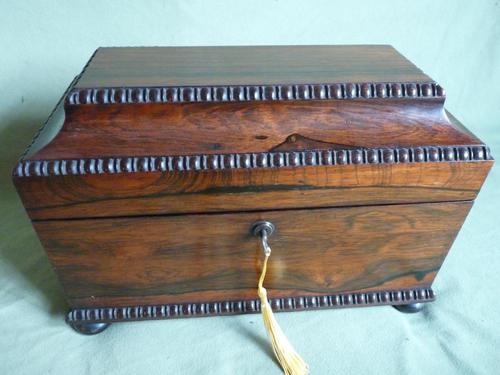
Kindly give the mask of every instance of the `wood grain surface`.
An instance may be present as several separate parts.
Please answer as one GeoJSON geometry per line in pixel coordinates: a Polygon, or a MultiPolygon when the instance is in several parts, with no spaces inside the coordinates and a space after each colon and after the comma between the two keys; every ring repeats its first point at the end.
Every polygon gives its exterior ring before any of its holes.
{"type": "MultiPolygon", "coordinates": [[[[254,299],[180,303],[127,305],[108,307],[71,307],[66,316],[66,321],[70,324],[74,323],[103,322],[109,323],[116,322],[125,322],[156,319],[164,319],[217,316],[257,313],[261,311],[260,299],[254,299]]],[[[392,305],[392,306],[431,302],[435,300],[436,296],[432,288],[424,288],[406,289],[377,290],[317,295],[278,297],[268,299],[274,312],[280,312],[340,308],[362,307],[392,305]]]]}
{"type": "Polygon", "coordinates": [[[257,239],[249,234],[250,227],[255,220],[272,220],[278,229],[271,239],[273,253],[266,283],[273,303],[290,310],[304,307],[397,304],[435,299],[430,286],[493,163],[489,149],[444,109],[445,90],[389,46],[286,46],[282,47],[123,48],[99,49],[74,82],[14,169],[13,179],[24,205],[61,282],[72,310],[67,319],[78,322],[106,315],[108,321],[150,318],[153,310],[161,317],[192,315],[256,311],[256,285],[263,255],[257,239]]]}
{"type": "Polygon", "coordinates": [[[117,173],[113,174],[16,178],[16,184],[29,216],[35,220],[72,218],[170,214],[281,209],[402,203],[471,200],[475,198],[491,166],[492,161],[476,162],[446,162],[426,163],[318,166],[259,169],[242,169],[210,171],[117,173]]]}
{"type": "Polygon", "coordinates": [[[349,82],[430,81],[429,77],[390,46],[358,45],[360,46],[269,46],[229,47],[172,47],[114,48],[101,48],[96,51],[95,55],[76,84],[76,88],[97,87],[149,86],[220,85],[236,85],[245,84],[260,85],[278,83],[306,83],[349,82]]]}
{"type": "Polygon", "coordinates": [[[257,220],[271,220],[278,229],[270,239],[273,252],[266,281],[270,297],[276,297],[330,294],[337,292],[429,287],[471,206],[471,202],[446,203],[283,211],[206,215],[195,215],[91,220],[51,221],[34,222],[35,228],[63,285],[71,307],[92,306],[107,306],[254,299],[263,254],[258,240],[250,234],[251,224],[257,220]]]}
{"type": "Polygon", "coordinates": [[[144,104],[130,105],[118,104],[110,106],[82,106],[67,108],[64,126],[54,139],[46,146],[29,158],[33,160],[119,156],[168,155],[262,152],[268,151],[285,141],[290,135],[295,134],[320,142],[357,147],[382,147],[430,145],[482,144],[480,140],[457,126],[450,123],[440,104],[429,100],[415,103],[408,100],[374,100],[368,101],[336,101],[241,103],[144,104]]]}

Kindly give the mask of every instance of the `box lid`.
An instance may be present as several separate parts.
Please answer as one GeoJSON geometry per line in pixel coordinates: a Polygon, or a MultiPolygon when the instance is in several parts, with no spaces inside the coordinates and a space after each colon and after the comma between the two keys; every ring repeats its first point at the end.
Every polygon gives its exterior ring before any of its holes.
{"type": "Polygon", "coordinates": [[[461,200],[474,199],[491,165],[491,156],[487,147],[444,109],[445,92],[442,88],[390,46],[267,46],[263,47],[203,47],[99,48],[72,84],[15,169],[13,179],[32,219],[115,216],[251,210],[461,200]]]}

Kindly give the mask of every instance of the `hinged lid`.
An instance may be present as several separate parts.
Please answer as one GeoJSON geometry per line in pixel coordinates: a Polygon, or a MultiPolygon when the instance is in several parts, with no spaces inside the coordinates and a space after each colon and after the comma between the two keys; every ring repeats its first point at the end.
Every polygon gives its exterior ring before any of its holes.
{"type": "Polygon", "coordinates": [[[486,146],[443,109],[445,91],[390,46],[282,46],[266,47],[99,48],[73,84],[14,171],[15,182],[32,219],[92,217],[251,210],[461,200],[474,199],[491,165],[491,157],[486,146]]]}

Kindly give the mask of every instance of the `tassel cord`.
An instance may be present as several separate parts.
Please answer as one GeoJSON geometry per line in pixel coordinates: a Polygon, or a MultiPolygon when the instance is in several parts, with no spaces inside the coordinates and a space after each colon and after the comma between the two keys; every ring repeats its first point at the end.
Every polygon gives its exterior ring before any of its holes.
{"type": "Polygon", "coordinates": [[[262,236],[262,245],[264,249],[265,257],[263,264],[261,273],[258,284],[258,293],[261,303],[261,310],[265,327],[269,335],[274,353],[278,361],[282,367],[286,375],[306,375],[310,372],[308,366],[292,346],[283,332],[275,318],[271,307],[268,301],[267,291],[263,285],[267,271],[267,266],[269,258],[271,254],[271,250],[267,243],[267,233],[264,229],[261,234],[262,236]]]}

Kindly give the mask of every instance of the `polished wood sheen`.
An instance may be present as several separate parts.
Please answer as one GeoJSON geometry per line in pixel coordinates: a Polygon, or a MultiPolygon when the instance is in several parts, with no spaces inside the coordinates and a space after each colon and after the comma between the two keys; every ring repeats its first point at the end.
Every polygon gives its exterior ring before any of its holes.
{"type": "Polygon", "coordinates": [[[138,104],[131,106],[120,104],[109,106],[82,106],[66,109],[66,121],[62,129],[49,145],[34,155],[34,159],[87,158],[95,156],[125,156],[204,154],[262,152],[269,151],[285,141],[293,134],[328,144],[356,147],[388,147],[399,146],[481,144],[480,140],[450,123],[442,108],[442,104],[430,101],[419,103],[403,100],[390,103],[378,99],[367,102],[339,101],[335,103],[323,101],[310,102],[236,103],[205,103],[166,105],[162,104],[138,104]],[[138,128],[142,135],[138,137],[138,128]]]}
{"type": "Polygon", "coordinates": [[[86,74],[76,84],[75,88],[102,87],[157,86],[252,85],[340,82],[358,82],[371,81],[380,82],[401,81],[406,82],[419,81],[426,82],[431,80],[414,65],[395,51],[393,47],[385,45],[376,46],[370,45],[350,46],[264,46],[242,47],[183,47],[103,48],[98,49],[86,70],[86,74]]]}
{"type": "Polygon", "coordinates": [[[256,220],[271,220],[278,229],[269,240],[273,249],[266,285],[274,311],[283,311],[360,306],[421,304],[435,299],[432,283],[494,161],[488,147],[445,109],[445,90],[390,46],[264,46],[246,47],[99,48],[71,84],[13,170],[13,181],[59,279],[71,308],[66,318],[70,325],[83,333],[101,332],[110,322],[259,312],[260,303],[255,292],[264,254],[250,228],[256,220]]]}
{"type": "Polygon", "coordinates": [[[63,98],[65,119],[47,123],[26,154],[31,159],[89,158],[97,156],[206,154],[268,151],[293,134],[324,142],[352,146],[371,147],[451,144],[481,144],[480,140],[451,123],[443,110],[444,90],[390,46],[287,46],[281,47],[152,48],[104,48],[97,51],[63,98]]]}
{"type": "Polygon", "coordinates": [[[406,287],[429,287],[471,206],[470,202],[446,203],[281,211],[209,215],[190,215],[94,220],[51,221],[35,222],[35,227],[60,277],[71,307],[132,305],[144,303],[174,303],[247,299],[254,299],[263,257],[260,241],[249,230],[255,221],[264,219],[273,222],[277,229],[270,240],[273,251],[266,282],[270,297],[280,297],[331,294],[337,292],[402,289],[406,287]]]}
{"type": "Polygon", "coordinates": [[[260,169],[226,169],[217,171],[161,172],[116,173],[99,175],[95,174],[23,178],[18,179],[18,190],[32,219],[49,219],[170,214],[235,211],[245,211],[274,209],[363,205],[471,200],[475,198],[491,166],[492,161],[470,162],[446,162],[395,164],[316,166],[260,169]]]}

